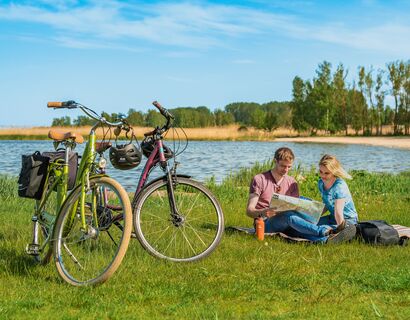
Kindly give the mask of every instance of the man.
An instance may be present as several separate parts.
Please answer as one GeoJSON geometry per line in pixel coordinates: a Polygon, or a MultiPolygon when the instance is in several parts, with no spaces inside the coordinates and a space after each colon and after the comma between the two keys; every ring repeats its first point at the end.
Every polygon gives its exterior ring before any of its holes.
{"type": "MultiPolygon", "coordinates": [[[[265,232],[270,233],[279,232],[283,232],[293,236],[305,238],[315,242],[331,242],[336,243],[341,242],[347,239],[345,231],[340,228],[335,232],[331,226],[325,225],[316,225],[303,218],[298,212],[291,211],[277,214],[274,210],[269,208],[270,203],[273,193],[296,197],[299,197],[299,189],[296,180],[287,174],[292,167],[295,157],[291,149],[283,147],[276,150],[274,157],[275,164],[273,169],[256,175],[251,182],[247,207],[247,215],[252,218],[263,217],[265,220],[265,232]]],[[[352,230],[348,229],[349,237],[352,230]]]]}

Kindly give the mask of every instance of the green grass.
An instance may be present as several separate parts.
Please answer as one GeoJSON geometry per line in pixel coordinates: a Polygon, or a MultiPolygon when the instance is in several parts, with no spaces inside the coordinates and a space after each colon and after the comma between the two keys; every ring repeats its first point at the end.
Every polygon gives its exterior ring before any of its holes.
{"type": "MultiPolygon", "coordinates": [[[[217,250],[204,260],[196,263],[184,264],[170,263],[153,258],[144,251],[136,240],[132,240],[123,263],[115,275],[104,285],[93,288],[77,288],[69,286],[59,279],[53,264],[44,267],[36,265],[24,253],[25,244],[30,241],[32,200],[17,198],[15,178],[1,177],[0,182],[0,286],[0,319],[169,319],[380,319],[410,319],[410,247],[375,247],[355,241],[337,246],[297,244],[288,243],[279,239],[268,238],[263,242],[257,242],[253,236],[227,232],[217,250]]],[[[362,172],[352,172],[354,179],[348,183],[352,192],[361,219],[385,219],[391,223],[410,225],[410,172],[397,175],[373,174],[362,172]]],[[[264,163],[249,169],[243,169],[236,175],[229,177],[220,185],[208,182],[223,206],[227,226],[237,225],[250,226],[252,221],[244,215],[251,176],[270,167],[270,163],[264,163]]],[[[296,169],[302,194],[320,200],[316,185],[318,176],[314,171],[304,172],[296,169]]]]}

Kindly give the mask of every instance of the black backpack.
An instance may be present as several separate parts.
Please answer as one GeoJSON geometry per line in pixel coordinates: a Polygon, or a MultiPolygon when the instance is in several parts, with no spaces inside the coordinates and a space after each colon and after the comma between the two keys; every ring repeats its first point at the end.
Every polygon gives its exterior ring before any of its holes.
{"type": "Polygon", "coordinates": [[[358,223],[357,228],[357,236],[363,239],[366,243],[378,245],[392,245],[403,244],[396,229],[382,220],[371,220],[358,223]]]}

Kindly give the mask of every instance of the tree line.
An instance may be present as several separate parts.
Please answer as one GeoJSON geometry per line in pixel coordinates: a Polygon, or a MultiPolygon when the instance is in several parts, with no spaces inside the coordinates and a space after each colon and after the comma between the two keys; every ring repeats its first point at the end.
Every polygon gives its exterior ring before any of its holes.
{"type": "Polygon", "coordinates": [[[309,131],[314,135],[319,129],[332,133],[343,132],[347,135],[349,127],[353,129],[357,135],[360,131],[364,135],[382,135],[382,125],[393,125],[394,134],[409,134],[410,114],[410,60],[406,61],[395,61],[386,64],[386,69],[375,70],[371,67],[367,68],[359,66],[356,79],[349,84],[346,80],[348,73],[343,64],[339,64],[333,74],[331,64],[326,61],[319,63],[314,80],[304,80],[297,76],[293,79],[293,98],[291,102],[292,114],[292,127],[299,131],[309,131]],[[393,106],[388,105],[384,102],[389,94],[394,100],[393,106]]]}
{"type": "MultiPolygon", "coordinates": [[[[182,107],[172,108],[168,110],[175,116],[175,124],[184,127],[200,127],[221,126],[233,124],[237,124],[268,130],[272,130],[281,127],[287,127],[291,126],[291,110],[289,102],[271,102],[263,104],[242,102],[228,104],[223,110],[219,109],[212,111],[207,106],[191,107],[182,107]]],[[[132,108],[127,111],[127,118],[130,123],[135,126],[143,126],[154,127],[164,123],[164,119],[157,110],[150,110],[145,113],[132,108]]],[[[95,121],[85,116],[79,116],[72,120],[68,115],[60,118],[54,118],[52,122],[52,126],[80,126],[93,125],[95,121]]],[[[108,120],[114,121],[118,118],[118,114],[114,113],[110,114],[103,112],[103,116],[108,120]]]]}
{"type": "MultiPolygon", "coordinates": [[[[386,64],[386,69],[376,70],[372,67],[366,68],[362,66],[358,68],[356,77],[350,84],[347,80],[348,71],[341,62],[333,72],[331,63],[324,61],[318,65],[315,77],[311,80],[304,80],[298,76],[293,79],[292,94],[292,100],[282,102],[274,101],[262,104],[251,102],[237,102],[228,104],[222,109],[210,110],[207,106],[191,107],[179,107],[171,108],[170,112],[175,114],[175,124],[184,127],[198,127],[221,126],[233,124],[238,124],[271,131],[279,127],[293,128],[299,132],[309,132],[314,136],[319,130],[331,133],[344,132],[347,136],[349,127],[357,134],[370,135],[382,135],[383,125],[392,125],[394,134],[409,134],[410,114],[410,60],[408,61],[395,61],[386,64]],[[392,99],[392,106],[386,104],[386,99],[389,95],[392,99]]],[[[164,120],[157,110],[142,112],[132,108],[127,111],[128,121],[135,126],[145,126],[154,127],[162,124],[164,120]]],[[[75,119],[67,116],[53,119],[52,126],[77,126],[92,125],[94,121],[85,116],[79,116],[75,119]]],[[[116,120],[118,115],[114,114],[102,113],[109,120],[116,120]]]]}

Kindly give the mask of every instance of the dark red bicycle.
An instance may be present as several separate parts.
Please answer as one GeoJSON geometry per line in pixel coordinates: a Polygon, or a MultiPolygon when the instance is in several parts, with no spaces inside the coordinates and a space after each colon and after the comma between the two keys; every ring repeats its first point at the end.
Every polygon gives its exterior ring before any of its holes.
{"type": "Polygon", "coordinates": [[[174,261],[194,261],[205,257],[211,253],[220,242],[224,228],[224,219],[222,210],[218,201],[209,189],[199,182],[192,180],[190,176],[177,173],[178,163],[172,150],[163,144],[164,136],[172,126],[173,115],[154,100],[153,104],[167,121],[164,125],[144,134],[144,138],[141,144],[142,153],[148,158],[140,177],[138,185],[132,201],[134,230],[141,245],[153,256],[174,261]],[[164,175],[147,183],[148,178],[152,170],[157,166],[161,168],[164,175]],[[170,159],[174,160],[171,167],[170,159]]]}

